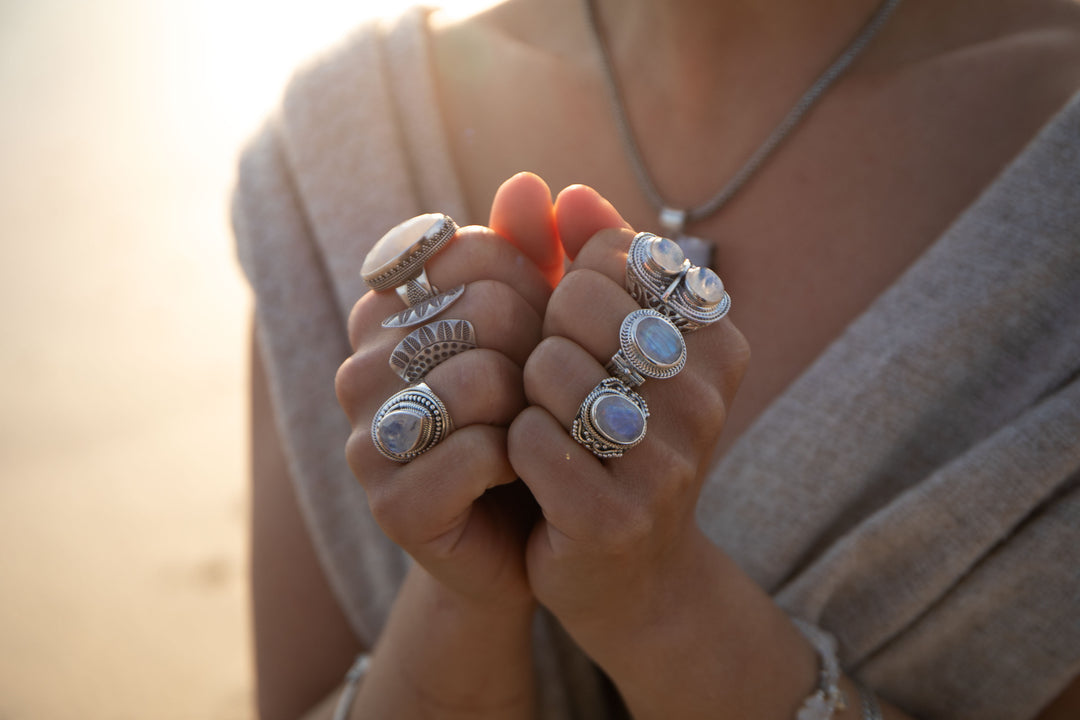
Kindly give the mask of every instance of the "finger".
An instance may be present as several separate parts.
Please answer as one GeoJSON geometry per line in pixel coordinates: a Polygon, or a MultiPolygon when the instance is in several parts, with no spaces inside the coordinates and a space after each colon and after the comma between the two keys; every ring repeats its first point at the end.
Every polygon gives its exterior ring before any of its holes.
{"type": "MultiPolygon", "coordinates": [[[[551,288],[547,280],[534,263],[519,250],[489,228],[478,226],[469,226],[459,229],[453,240],[425,264],[425,269],[431,282],[443,291],[482,279],[497,280],[512,287],[542,316],[551,288]]],[[[367,292],[353,307],[348,325],[350,341],[354,348],[358,346],[362,332],[379,326],[369,322],[369,318],[383,319],[404,309],[403,304],[394,290],[379,292],[367,292]]]]}
{"type": "MultiPolygon", "coordinates": [[[[498,350],[520,365],[524,365],[527,355],[539,340],[542,325],[541,316],[511,285],[495,280],[480,280],[468,284],[460,299],[432,322],[442,319],[465,319],[473,325],[477,346],[498,350]]],[[[379,367],[378,358],[388,359],[398,343],[419,326],[390,329],[380,327],[382,316],[377,303],[361,301],[355,305],[349,321],[350,333],[358,340],[365,338],[361,352],[371,359],[371,368],[379,367]]]]}
{"type": "MultiPolygon", "coordinates": [[[[663,451],[660,444],[684,457],[706,459],[707,451],[715,442],[723,426],[730,398],[727,383],[729,363],[741,362],[741,358],[726,353],[731,344],[719,343],[716,356],[700,355],[696,361],[697,369],[691,370],[689,366],[673,378],[647,381],[642,387],[635,389],[647,402],[651,414],[645,441],[631,451],[636,461],[663,451]]],[[[563,336],[551,336],[543,340],[532,353],[522,373],[526,397],[531,405],[544,407],[568,433],[585,397],[608,374],[597,357],[578,342],[563,336]]]]}
{"type": "MultiPolygon", "coordinates": [[[[456,355],[432,369],[424,380],[444,403],[456,427],[464,427],[474,424],[508,425],[525,404],[520,367],[503,354],[484,348],[479,348],[456,355]]],[[[392,395],[402,388],[401,380],[391,385],[384,379],[373,379],[371,373],[364,372],[362,363],[352,364],[354,356],[338,371],[336,386],[340,402],[354,427],[368,427],[379,407],[392,395]]],[[[372,461],[381,457],[372,445],[368,459],[372,461]]]]}
{"type": "Polygon", "coordinates": [[[415,548],[432,542],[461,525],[464,515],[486,490],[497,485],[512,483],[516,478],[506,452],[506,429],[480,425],[474,425],[454,432],[438,445],[406,465],[400,466],[392,473],[380,473],[365,483],[369,505],[375,519],[390,538],[405,548],[415,548]]]}
{"type": "Polygon", "coordinates": [[[569,430],[583,400],[608,374],[592,355],[575,342],[561,336],[551,336],[542,341],[533,352],[523,371],[524,393],[529,404],[542,407],[557,419],[563,427],[565,432],[569,430]]]}
{"type": "Polygon", "coordinates": [[[543,333],[545,337],[557,335],[567,337],[583,347],[601,364],[606,364],[619,346],[619,332],[622,321],[630,313],[640,308],[636,302],[613,280],[592,270],[573,270],[565,276],[552,294],[544,320],[543,333]]]}
{"type": "Polygon", "coordinates": [[[555,215],[560,238],[565,252],[570,258],[574,258],[590,238],[598,232],[605,229],[621,228],[629,230],[630,226],[610,203],[592,188],[584,185],[572,185],[561,191],[555,201],[555,215]]]}
{"type": "Polygon", "coordinates": [[[565,257],[559,239],[555,219],[555,213],[550,190],[541,178],[533,173],[523,172],[512,177],[501,185],[495,195],[490,214],[489,224],[492,229],[522,251],[543,273],[552,287],[557,283],[563,272],[565,257]]]}

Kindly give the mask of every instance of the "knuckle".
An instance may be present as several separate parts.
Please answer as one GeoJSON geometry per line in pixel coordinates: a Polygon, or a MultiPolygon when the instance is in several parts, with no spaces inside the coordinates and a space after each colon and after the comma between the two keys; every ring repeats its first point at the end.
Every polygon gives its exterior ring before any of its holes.
{"type": "Polygon", "coordinates": [[[369,328],[371,321],[371,316],[374,311],[372,304],[376,297],[374,291],[368,291],[352,306],[347,322],[347,330],[350,346],[355,351],[360,347],[365,330],[369,328]]]}
{"type": "Polygon", "coordinates": [[[500,338],[513,337],[519,333],[523,321],[522,312],[526,306],[516,291],[504,283],[496,280],[480,280],[469,285],[469,291],[472,295],[471,302],[478,306],[482,319],[478,321],[483,324],[490,338],[500,338]]]}
{"type": "Polygon", "coordinates": [[[557,313],[565,312],[567,308],[580,309],[596,291],[597,284],[607,279],[599,273],[586,267],[569,271],[554,289],[549,302],[549,315],[553,311],[557,313]]]}
{"type": "Polygon", "coordinates": [[[367,489],[367,498],[370,511],[377,524],[390,539],[399,544],[405,535],[405,530],[403,523],[407,515],[402,509],[402,504],[399,500],[398,493],[394,491],[393,487],[385,484],[367,489]]]}
{"type": "Polygon", "coordinates": [[[724,390],[716,384],[708,382],[699,382],[694,394],[694,401],[686,404],[688,416],[687,423],[698,446],[704,443],[711,445],[724,427],[727,413],[724,390]]]}
{"type": "Polygon", "coordinates": [[[673,509],[685,504],[686,499],[692,496],[697,483],[699,468],[696,462],[690,459],[687,454],[666,446],[660,453],[665,470],[658,482],[652,483],[650,503],[656,514],[669,514],[673,509]]]}
{"type": "Polygon", "coordinates": [[[354,355],[346,359],[339,367],[335,375],[335,392],[340,406],[348,413],[353,406],[357,397],[358,373],[356,365],[356,356],[354,355]]]}
{"type": "Polygon", "coordinates": [[[609,555],[622,556],[631,554],[652,534],[655,524],[654,516],[645,504],[626,497],[622,497],[611,503],[598,528],[599,542],[609,555]]]}
{"type": "Polygon", "coordinates": [[[523,380],[525,395],[531,402],[536,402],[540,396],[539,392],[549,383],[551,378],[556,376],[559,368],[564,366],[569,353],[567,345],[571,343],[568,339],[558,336],[549,336],[541,341],[533,351],[526,362],[523,372],[523,380]]]}
{"type": "Polygon", "coordinates": [[[359,349],[340,365],[335,375],[334,383],[336,395],[339,403],[348,416],[353,419],[363,401],[370,396],[374,389],[373,385],[377,380],[379,374],[371,371],[378,348],[359,349]]]}

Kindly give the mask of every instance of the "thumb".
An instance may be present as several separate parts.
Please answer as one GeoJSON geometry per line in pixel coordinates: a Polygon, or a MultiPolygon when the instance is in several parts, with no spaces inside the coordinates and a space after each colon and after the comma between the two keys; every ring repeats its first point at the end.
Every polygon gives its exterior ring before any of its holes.
{"type": "Polygon", "coordinates": [[[565,258],[558,239],[553,205],[549,188],[540,177],[532,173],[522,172],[505,181],[496,192],[490,213],[489,227],[517,247],[538,266],[553,287],[562,276],[565,258]]]}
{"type": "Polygon", "coordinates": [[[564,251],[570,258],[574,258],[587,241],[600,230],[616,228],[632,229],[613,206],[595,190],[585,185],[571,185],[560,192],[555,202],[555,216],[559,233],[564,251]]]}

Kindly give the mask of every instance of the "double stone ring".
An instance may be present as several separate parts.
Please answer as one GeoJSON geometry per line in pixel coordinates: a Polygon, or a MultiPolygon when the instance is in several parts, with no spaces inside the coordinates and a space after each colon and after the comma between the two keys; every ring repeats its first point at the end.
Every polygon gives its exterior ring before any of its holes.
{"type": "MultiPolygon", "coordinates": [[[[377,241],[365,259],[361,269],[361,276],[368,287],[375,291],[395,289],[402,300],[411,308],[430,301],[440,293],[428,278],[423,265],[452,239],[458,228],[457,224],[447,215],[440,213],[429,213],[412,218],[392,228],[377,241]]],[[[448,302],[441,305],[438,310],[444,309],[448,302]]]]}
{"type": "Polygon", "coordinates": [[[648,233],[638,233],[631,242],[626,261],[626,289],[642,308],[653,308],[669,319],[684,333],[694,331],[719,320],[730,311],[731,301],[719,276],[712,269],[692,265],[675,241],[648,233]]]}

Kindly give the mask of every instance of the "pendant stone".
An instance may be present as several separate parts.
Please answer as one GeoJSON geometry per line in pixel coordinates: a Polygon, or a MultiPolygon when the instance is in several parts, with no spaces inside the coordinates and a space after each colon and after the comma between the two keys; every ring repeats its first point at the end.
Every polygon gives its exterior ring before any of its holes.
{"type": "Polygon", "coordinates": [[[686,257],[693,265],[707,268],[712,265],[713,243],[698,237],[683,234],[679,234],[674,240],[682,250],[686,257]]]}
{"type": "Polygon", "coordinates": [[[697,266],[708,267],[712,266],[713,244],[709,241],[698,237],[687,235],[684,230],[688,217],[688,210],[667,207],[663,207],[659,214],[659,224],[663,231],[672,238],[692,264],[697,266]]]}

